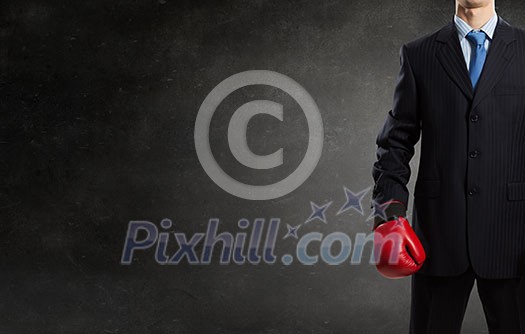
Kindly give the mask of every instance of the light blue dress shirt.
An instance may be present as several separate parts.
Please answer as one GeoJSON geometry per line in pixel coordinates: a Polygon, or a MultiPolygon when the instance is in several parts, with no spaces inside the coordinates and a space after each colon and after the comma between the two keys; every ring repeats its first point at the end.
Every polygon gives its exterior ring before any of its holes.
{"type": "Polygon", "coordinates": [[[466,35],[471,31],[474,30],[478,31],[481,30],[485,32],[488,37],[485,42],[485,50],[488,52],[489,47],[493,37],[496,26],[498,21],[498,17],[496,13],[478,30],[474,29],[467,23],[455,14],[454,19],[455,25],[458,32],[458,36],[460,44],[464,57],[467,69],[468,70],[470,66],[470,61],[473,45],[466,39],[466,35]]]}

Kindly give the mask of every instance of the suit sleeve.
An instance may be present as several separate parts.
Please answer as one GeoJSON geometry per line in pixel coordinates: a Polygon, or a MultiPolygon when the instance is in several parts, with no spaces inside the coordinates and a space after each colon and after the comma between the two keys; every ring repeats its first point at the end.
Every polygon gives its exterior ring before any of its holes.
{"type": "MultiPolygon", "coordinates": [[[[404,44],[400,50],[400,72],[395,90],[392,109],[388,112],[386,120],[376,139],[377,149],[377,160],[373,166],[372,174],[375,184],[372,197],[373,201],[386,207],[385,213],[387,217],[394,215],[399,216],[405,216],[409,196],[407,186],[411,173],[409,164],[414,154],[414,147],[420,137],[421,124],[418,109],[418,101],[416,81],[407,53],[407,48],[404,44]]],[[[376,226],[381,222],[376,220],[376,226]]]]}

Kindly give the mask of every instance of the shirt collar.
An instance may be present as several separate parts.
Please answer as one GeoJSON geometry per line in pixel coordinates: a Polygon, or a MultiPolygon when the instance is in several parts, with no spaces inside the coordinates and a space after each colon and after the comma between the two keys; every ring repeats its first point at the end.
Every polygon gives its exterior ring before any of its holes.
{"type": "MultiPolygon", "coordinates": [[[[470,25],[456,15],[454,15],[454,21],[460,40],[466,37],[466,36],[470,31],[474,30],[470,25]]],[[[498,16],[495,12],[494,15],[479,29],[486,33],[488,37],[492,40],[494,33],[498,20],[498,16]]]]}

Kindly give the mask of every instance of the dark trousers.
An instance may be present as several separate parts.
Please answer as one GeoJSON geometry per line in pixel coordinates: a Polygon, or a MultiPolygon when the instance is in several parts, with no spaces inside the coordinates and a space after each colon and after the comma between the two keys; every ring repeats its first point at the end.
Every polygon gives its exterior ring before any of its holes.
{"type": "Polygon", "coordinates": [[[484,279],[477,277],[470,267],[466,272],[458,276],[448,277],[438,277],[416,274],[412,275],[412,291],[410,325],[410,334],[428,334],[432,333],[447,334],[460,333],[463,320],[471,291],[475,280],[482,304],[490,334],[525,334],[525,279],[484,279]]]}

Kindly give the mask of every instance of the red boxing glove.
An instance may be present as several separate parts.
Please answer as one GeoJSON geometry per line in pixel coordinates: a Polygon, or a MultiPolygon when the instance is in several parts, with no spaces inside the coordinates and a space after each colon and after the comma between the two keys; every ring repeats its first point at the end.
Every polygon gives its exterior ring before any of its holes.
{"type": "Polygon", "coordinates": [[[420,241],[406,219],[402,217],[398,217],[397,219],[388,221],[376,227],[374,231],[374,254],[378,271],[385,277],[394,279],[412,275],[420,269],[426,257],[424,249],[420,241]]]}

